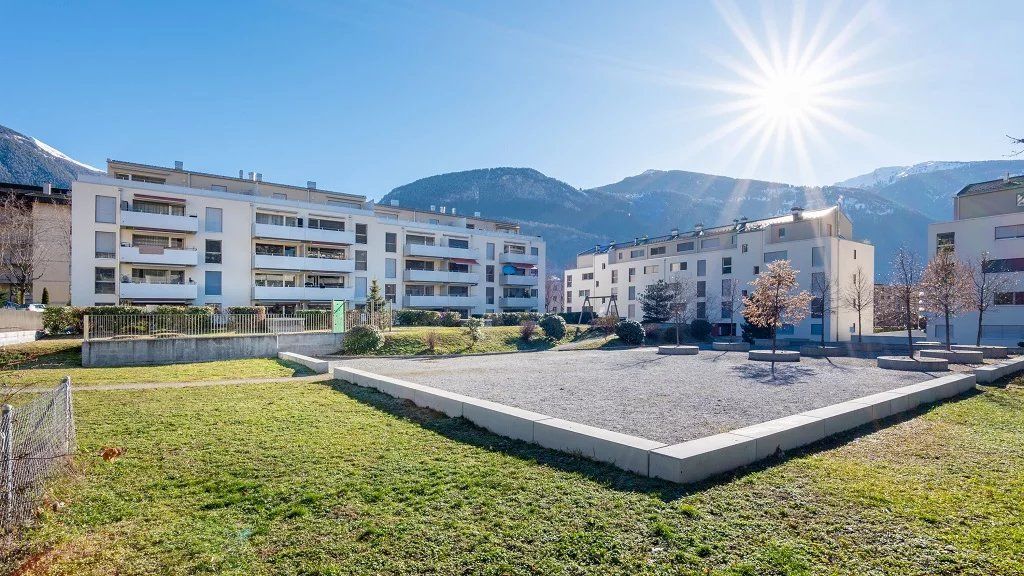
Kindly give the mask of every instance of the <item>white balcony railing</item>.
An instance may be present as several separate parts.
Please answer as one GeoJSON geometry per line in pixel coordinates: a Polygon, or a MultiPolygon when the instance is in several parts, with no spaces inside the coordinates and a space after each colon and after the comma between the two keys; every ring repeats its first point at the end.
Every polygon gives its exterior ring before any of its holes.
{"type": "Polygon", "coordinates": [[[534,286],[538,285],[538,277],[530,275],[510,275],[506,274],[501,276],[500,283],[504,285],[517,286],[534,286]]]}
{"type": "Polygon", "coordinates": [[[503,297],[499,299],[499,305],[503,308],[529,308],[534,309],[538,307],[539,298],[534,297],[503,297]]]}
{"type": "Polygon", "coordinates": [[[198,297],[198,287],[195,283],[174,284],[121,282],[120,287],[120,298],[129,299],[168,300],[192,300],[198,297]]]}
{"type": "Polygon", "coordinates": [[[355,261],[350,259],[317,258],[293,256],[263,255],[258,254],[254,256],[253,267],[259,269],[292,270],[342,273],[354,271],[355,261]]]}
{"type": "Polygon", "coordinates": [[[452,258],[475,259],[479,259],[479,252],[470,248],[457,248],[445,246],[414,244],[405,244],[405,256],[414,256],[436,258],[452,258]]]}
{"type": "Polygon", "coordinates": [[[343,300],[350,301],[354,299],[354,288],[346,287],[332,287],[280,286],[253,286],[253,299],[263,301],[320,301],[343,300]]]}
{"type": "Polygon", "coordinates": [[[499,254],[499,263],[506,263],[536,265],[539,263],[539,256],[529,254],[507,253],[508,252],[499,254]]]}
{"type": "Polygon", "coordinates": [[[480,278],[479,274],[470,272],[454,272],[442,271],[420,270],[405,270],[404,279],[410,282],[445,283],[462,284],[476,284],[480,282],[480,278]]]}
{"type": "Polygon", "coordinates": [[[198,218],[193,216],[182,216],[125,210],[121,210],[121,226],[142,229],[198,233],[198,218]]]}
{"type": "Polygon", "coordinates": [[[405,295],[403,299],[404,306],[409,307],[432,308],[471,308],[483,305],[483,299],[478,296],[425,296],[405,295]]]}
{"type": "Polygon", "coordinates": [[[326,243],[339,244],[355,244],[355,231],[340,231],[277,225],[254,223],[253,228],[253,236],[259,238],[267,238],[326,243]]]}
{"type": "Polygon", "coordinates": [[[198,251],[194,249],[180,249],[162,248],[158,246],[124,246],[120,247],[119,261],[129,263],[173,265],[194,266],[199,265],[199,258],[198,251]]]}

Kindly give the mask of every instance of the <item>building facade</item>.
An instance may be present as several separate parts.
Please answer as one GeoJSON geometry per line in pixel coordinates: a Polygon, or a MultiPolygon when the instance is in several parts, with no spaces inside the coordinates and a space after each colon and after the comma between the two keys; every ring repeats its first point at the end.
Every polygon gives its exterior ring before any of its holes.
{"type": "MultiPolygon", "coordinates": [[[[9,183],[0,183],[0,197],[13,197],[21,200],[30,211],[31,228],[25,230],[31,234],[31,264],[22,270],[30,270],[31,288],[25,295],[25,304],[42,302],[44,289],[49,297],[49,303],[56,305],[67,305],[70,301],[70,261],[71,257],[70,240],[70,226],[71,214],[69,190],[48,185],[38,186],[9,183]]],[[[0,291],[13,301],[18,289],[13,278],[5,272],[6,265],[0,271],[0,291]]]]}
{"type": "MultiPolygon", "coordinates": [[[[874,283],[874,246],[853,240],[852,222],[837,206],[831,208],[808,212],[795,207],[790,215],[758,220],[737,220],[731,225],[706,228],[699,225],[689,232],[673,230],[669,235],[652,238],[645,237],[594,248],[578,255],[576,268],[566,271],[563,290],[566,312],[581,311],[587,295],[596,314],[606,314],[610,309],[610,297],[614,296],[619,316],[640,321],[643,316],[639,299],[648,286],[658,281],[692,283],[696,288],[696,309],[691,315],[712,322],[715,336],[738,335],[742,322],[742,300],[752,288],[751,284],[767,263],[781,259],[789,260],[797,271],[801,289],[810,290],[816,274],[841,288],[849,284],[852,274],[859,269],[874,283]]],[[[824,333],[826,340],[845,341],[858,332],[857,313],[838,305],[839,289],[833,289],[832,303],[828,307],[814,303],[808,318],[796,325],[785,325],[778,334],[786,338],[816,340],[824,333]]],[[[862,313],[863,333],[873,332],[873,311],[869,308],[862,313]]],[[[872,302],[873,295],[868,294],[865,301],[872,302]]]]}
{"type": "MultiPolygon", "coordinates": [[[[986,311],[981,337],[983,343],[1015,345],[1024,339],[1024,176],[967,185],[954,198],[954,212],[952,221],[931,224],[928,230],[929,258],[939,250],[952,249],[958,258],[966,262],[978,261],[985,252],[992,260],[990,271],[1005,276],[1008,286],[995,296],[995,305],[986,311]]],[[[970,312],[957,316],[951,323],[951,340],[963,344],[976,343],[978,312],[970,312]]],[[[933,318],[929,324],[928,335],[941,340],[945,339],[945,323],[943,318],[933,318]]]]}
{"type": "Polygon", "coordinates": [[[240,172],[238,178],[184,170],[180,163],[170,168],[110,160],[106,176],[85,175],[73,184],[71,298],[74,305],[133,304],[173,304],[229,306],[263,305],[277,311],[327,307],[334,299],[361,305],[375,280],[383,296],[397,307],[457,311],[464,315],[517,310],[536,311],[544,304],[545,243],[538,237],[520,235],[518,225],[474,216],[470,218],[443,208],[427,211],[375,204],[364,197],[318,189],[313,181],[303,187],[264,182],[260,174],[240,172]]]}

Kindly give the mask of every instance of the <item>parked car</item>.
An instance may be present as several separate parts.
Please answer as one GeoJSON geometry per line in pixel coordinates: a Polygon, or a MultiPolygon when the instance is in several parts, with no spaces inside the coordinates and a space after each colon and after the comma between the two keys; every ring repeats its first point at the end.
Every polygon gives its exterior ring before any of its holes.
{"type": "Polygon", "coordinates": [[[47,308],[47,304],[38,304],[34,303],[28,305],[27,308],[29,311],[36,312],[43,312],[47,308]]]}
{"type": "Polygon", "coordinates": [[[18,304],[12,301],[7,300],[9,301],[2,302],[4,303],[0,306],[0,308],[9,309],[16,309],[18,308],[18,304]]]}

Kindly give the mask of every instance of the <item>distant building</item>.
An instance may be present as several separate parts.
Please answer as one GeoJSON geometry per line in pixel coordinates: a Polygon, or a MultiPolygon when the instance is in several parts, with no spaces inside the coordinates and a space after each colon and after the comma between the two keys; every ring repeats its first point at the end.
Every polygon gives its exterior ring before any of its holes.
{"type": "MultiPolygon", "coordinates": [[[[0,198],[13,196],[22,200],[31,208],[33,245],[32,256],[32,275],[38,277],[32,282],[31,291],[26,294],[25,303],[41,302],[45,288],[53,305],[67,305],[70,301],[70,190],[49,186],[36,186],[13,183],[0,183],[0,198]]],[[[0,291],[10,296],[17,291],[10,278],[0,269],[0,291]]]]}
{"type": "MultiPolygon", "coordinates": [[[[874,246],[853,240],[852,222],[837,206],[821,210],[807,211],[795,207],[789,215],[755,220],[736,220],[733,224],[706,228],[699,225],[686,233],[674,230],[668,235],[651,238],[641,238],[599,246],[578,255],[576,268],[566,270],[563,289],[565,311],[579,312],[589,294],[595,313],[604,314],[610,307],[610,297],[615,297],[619,314],[640,321],[643,315],[639,300],[647,286],[659,280],[671,281],[685,277],[696,284],[698,295],[695,316],[711,321],[715,335],[737,335],[742,322],[742,299],[752,288],[750,284],[769,262],[782,259],[789,260],[797,271],[800,288],[809,290],[816,275],[822,275],[844,286],[858,267],[874,282],[874,246]]],[[[797,339],[819,339],[823,331],[827,340],[847,340],[858,331],[856,313],[833,304],[831,314],[822,314],[820,305],[816,302],[807,318],[797,325],[785,325],[778,331],[781,336],[797,339]]],[[[863,333],[873,332],[872,310],[865,310],[863,333]]]]}
{"type": "MultiPolygon", "coordinates": [[[[965,261],[976,260],[985,252],[993,259],[991,271],[1009,275],[1011,285],[1006,291],[996,295],[996,305],[986,312],[982,335],[982,343],[1003,344],[1015,344],[1024,339],[1024,176],[1008,177],[1002,179],[966,185],[954,198],[953,221],[930,224],[928,230],[929,258],[939,250],[952,248],[958,258],[965,261]]],[[[958,315],[951,323],[951,340],[961,343],[974,344],[977,334],[977,311],[958,315]]],[[[935,318],[929,329],[929,336],[942,340],[945,336],[945,326],[943,318],[935,318]]]]}

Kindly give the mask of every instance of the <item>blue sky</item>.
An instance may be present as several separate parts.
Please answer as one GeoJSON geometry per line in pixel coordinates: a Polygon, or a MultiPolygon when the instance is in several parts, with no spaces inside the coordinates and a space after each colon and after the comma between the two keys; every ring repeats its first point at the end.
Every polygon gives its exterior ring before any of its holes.
{"type": "Polygon", "coordinates": [[[791,3],[607,2],[167,2],[40,2],[7,2],[3,10],[7,30],[21,30],[4,48],[5,89],[0,92],[0,123],[45,141],[81,161],[102,167],[106,157],[166,165],[182,159],[189,168],[214,172],[261,171],[268,180],[300,184],[312,178],[325,188],[379,197],[395,186],[438,173],[492,166],[529,166],[581,188],[604,184],[650,169],[680,169],[799,183],[826,184],[882,166],[933,160],[1001,159],[1011,150],[1004,133],[1024,133],[1024,54],[1020,42],[1024,13],[1017,2],[896,2],[828,4],[810,1],[803,11],[791,3]],[[804,41],[828,12],[816,54],[837,37],[843,40],[817,68],[830,72],[831,98],[820,106],[834,122],[801,116],[801,129],[818,135],[805,144],[803,153],[771,136],[759,152],[754,119],[721,134],[738,113],[714,114],[738,99],[720,88],[750,85],[734,68],[757,68],[739,38],[752,39],[770,53],[772,29],[783,47],[793,36],[804,41]],[[805,13],[802,34],[792,34],[794,14],[805,13]],[[749,35],[734,32],[738,20],[749,25],[749,35]]]}

